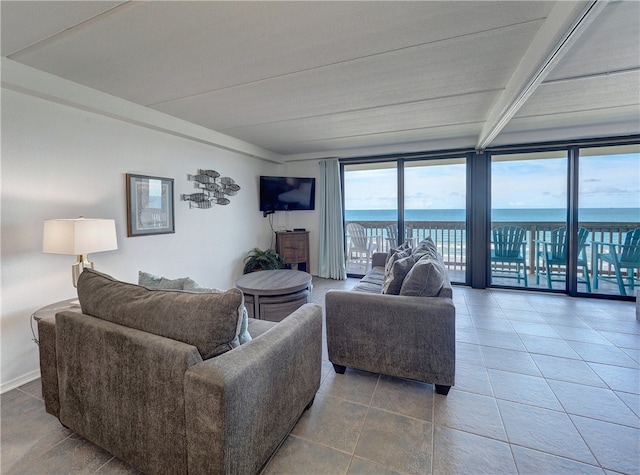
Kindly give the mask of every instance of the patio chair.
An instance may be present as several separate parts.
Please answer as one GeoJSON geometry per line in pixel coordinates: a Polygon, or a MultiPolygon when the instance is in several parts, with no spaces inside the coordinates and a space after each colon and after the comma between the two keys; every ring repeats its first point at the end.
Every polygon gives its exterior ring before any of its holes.
{"type": "Polygon", "coordinates": [[[369,266],[373,253],[379,249],[380,242],[380,236],[374,235],[369,237],[367,234],[366,228],[357,223],[349,223],[346,227],[348,238],[349,236],[348,260],[361,262],[364,257],[365,269],[369,266]]]}
{"type": "Polygon", "coordinates": [[[640,285],[640,277],[635,276],[636,270],[640,270],[640,227],[626,233],[623,244],[600,242],[592,242],[595,247],[594,259],[595,257],[594,274],[594,288],[597,289],[599,284],[599,280],[609,281],[617,284],[619,289],[620,295],[627,295],[625,287],[629,287],[632,292],[635,287],[640,285]],[[609,265],[609,269],[613,268],[615,277],[610,275],[602,275],[600,269],[600,261],[609,265]],[[623,276],[623,270],[626,269],[626,282],[623,276]]]}
{"type": "MultiPolygon", "coordinates": [[[[565,282],[566,278],[566,268],[568,261],[568,239],[566,227],[561,227],[551,231],[550,241],[539,240],[535,242],[540,246],[537,251],[536,268],[536,283],[539,284],[540,276],[546,276],[548,288],[552,289],[552,282],[565,282]],[[542,260],[544,270],[541,270],[538,266],[540,258],[542,260]],[[565,271],[561,271],[564,265],[565,271]]],[[[577,266],[583,270],[583,277],[578,277],[578,282],[585,283],[587,292],[591,292],[591,286],[586,253],[587,241],[590,232],[585,227],[579,227],[578,232],[578,253],[577,266]]]]}
{"type": "MultiPolygon", "coordinates": [[[[525,287],[528,286],[526,263],[526,231],[519,226],[505,225],[492,229],[492,240],[491,263],[500,265],[502,268],[495,271],[501,274],[495,274],[496,277],[511,278],[517,279],[518,284],[523,278],[525,287]],[[511,268],[515,265],[515,270],[511,268]]],[[[492,277],[494,275],[494,270],[492,265],[492,277]]]]}
{"type": "MultiPolygon", "coordinates": [[[[388,247],[390,250],[398,247],[399,243],[398,238],[398,226],[393,224],[386,227],[388,247]]],[[[415,239],[412,235],[412,229],[408,226],[404,226],[404,242],[408,243],[412,248],[415,244],[415,239]]]]}

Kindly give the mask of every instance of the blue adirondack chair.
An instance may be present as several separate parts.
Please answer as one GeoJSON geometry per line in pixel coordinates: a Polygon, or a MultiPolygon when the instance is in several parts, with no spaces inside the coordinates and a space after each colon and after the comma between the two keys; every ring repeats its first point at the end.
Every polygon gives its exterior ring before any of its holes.
{"type": "Polygon", "coordinates": [[[617,283],[621,295],[627,295],[625,287],[629,287],[632,292],[635,287],[640,285],[640,227],[626,233],[623,244],[616,243],[594,242],[595,250],[594,283],[594,288],[598,288],[599,280],[609,281],[617,283]],[[601,274],[600,267],[600,261],[609,265],[609,268],[613,268],[614,276],[601,274]],[[623,276],[623,272],[626,268],[626,280],[623,276]],[[636,278],[636,270],[639,274],[636,278]]]}
{"type": "MultiPolygon", "coordinates": [[[[552,282],[565,282],[566,278],[566,267],[568,260],[568,239],[566,226],[551,230],[550,241],[536,241],[539,246],[537,253],[536,267],[541,258],[544,270],[538,268],[536,272],[536,283],[539,283],[539,279],[541,275],[546,277],[548,288],[552,289],[552,282]]],[[[587,292],[591,292],[591,286],[586,254],[587,240],[590,232],[585,228],[581,227],[578,230],[578,252],[577,267],[582,268],[583,276],[578,278],[578,282],[586,283],[587,292]]]]}
{"type": "Polygon", "coordinates": [[[525,287],[528,286],[526,263],[526,232],[522,227],[510,225],[508,226],[500,226],[492,229],[492,240],[491,263],[500,265],[501,269],[492,269],[492,276],[517,279],[518,283],[523,279],[525,287]],[[515,270],[511,269],[515,264],[515,270]]]}

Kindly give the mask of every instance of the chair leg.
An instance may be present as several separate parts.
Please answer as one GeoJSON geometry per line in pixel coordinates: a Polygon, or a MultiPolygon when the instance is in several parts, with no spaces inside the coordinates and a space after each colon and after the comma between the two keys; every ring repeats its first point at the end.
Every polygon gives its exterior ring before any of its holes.
{"type": "Polygon", "coordinates": [[[628,280],[628,284],[631,291],[632,294],[635,286],[634,280],[635,274],[635,269],[631,268],[627,269],[628,280]]]}
{"type": "Polygon", "coordinates": [[[617,285],[618,283],[620,295],[625,296],[626,296],[626,292],[623,279],[622,278],[621,271],[619,267],[616,267],[615,270],[617,285]]]}
{"type": "Polygon", "coordinates": [[[546,266],[546,270],[547,284],[549,289],[552,289],[551,270],[551,267],[548,263],[546,266]]]}
{"type": "Polygon", "coordinates": [[[591,286],[588,267],[586,264],[584,267],[583,265],[584,274],[585,278],[585,282],[588,294],[589,293],[591,293],[591,286]]]}

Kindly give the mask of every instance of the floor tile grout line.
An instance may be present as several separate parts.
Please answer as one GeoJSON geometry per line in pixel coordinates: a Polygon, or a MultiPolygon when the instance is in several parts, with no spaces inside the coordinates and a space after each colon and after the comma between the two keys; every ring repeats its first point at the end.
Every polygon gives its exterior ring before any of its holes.
{"type": "Polygon", "coordinates": [[[101,470],[108,465],[111,461],[116,460],[117,460],[115,456],[112,456],[111,459],[110,459],[95,470],[91,473],[100,473],[101,470]]]}
{"type": "MultiPolygon", "coordinates": [[[[378,375],[374,389],[369,399],[369,403],[366,410],[365,415],[363,419],[362,425],[358,433],[354,446],[353,454],[351,456],[348,469],[350,469],[353,462],[353,459],[356,454],[362,433],[365,427],[371,409],[374,396],[379,384],[381,376],[378,375]]],[[[366,460],[365,458],[361,457],[366,460]]]]}
{"type": "MultiPolygon", "coordinates": [[[[602,382],[608,386],[605,388],[595,386],[591,386],[585,383],[578,383],[571,381],[567,381],[559,379],[543,377],[547,383],[547,385],[553,393],[559,403],[563,408],[563,410],[567,416],[574,416],[587,418],[596,421],[617,425],[624,427],[628,427],[633,429],[640,430],[640,427],[637,427],[624,424],[591,416],[570,412],[562,402],[557,393],[553,388],[549,381],[557,381],[563,383],[575,384],[581,386],[589,386],[598,389],[602,389],[610,392],[622,403],[627,407],[629,406],[617,395],[615,390],[608,385],[605,381],[602,382]]],[[[639,421],[640,421],[640,416],[636,416],[639,421]]],[[[580,433],[580,432],[576,426],[576,430],[580,433]]],[[[631,412],[634,411],[630,408],[631,412]]]]}
{"type": "MultiPolygon", "coordinates": [[[[611,468],[603,466],[602,462],[600,460],[582,433],[579,429],[571,415],[567,413],[567,417],[568,417],[572,425],[575,429],[577,433],[578,433],[584,444],[597,462],[599,467],[603,470],[612,470],[611,468]]],[[[574,415],[574,417],[581,417],[583,416],[574,415]]]]}
{"type": "MultiPolygon", "coordinates": [[[[32,392],[26,391],[24,390],[19,387],[18,388],[14,388],[20,391],[23,394],[39,401],[40,401],[44,402],[44,398],[40,396],[30,393],[32,392]]],[[[35,379],[31,381],[31,382],[35,381],[35,379]]],[[[40,378],[35,378],[38,379],[40,378]]]]}
{"type": "MultiPolygon", "coordinates": [[[[522,448],[542,454],[547,455],[551,455],[562,459],[567,460],[586,465],[591,467],[598,468],[602,470],[610,470],[603,468],[598,460],[594,455],[594,459],[598,463],[595,465],[578,459],[543,451],[537,448],[529,447],[525,445],[509,442],[509,445],[515,461],[515,454],[513,454],[513,448],[515,447],[522,448]]],[[[612,473],[619,473],[614,470],[611,470],[612,473]]],[[[518,473],[522,473],[519,470],[518,473]]],[[[517,469],[517,462],[516,467],[517,469]]]]}

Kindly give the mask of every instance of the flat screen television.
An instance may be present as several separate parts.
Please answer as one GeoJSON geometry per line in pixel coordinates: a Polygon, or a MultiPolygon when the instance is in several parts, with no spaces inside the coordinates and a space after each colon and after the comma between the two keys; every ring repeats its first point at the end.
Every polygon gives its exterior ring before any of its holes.
{"type": "Polygon", "coordinates": [[[266,217],[267,212],[297,210],[315,210],[315,178],[264,176],[260,176],[260,211],[264,212],[266,217]]]}

